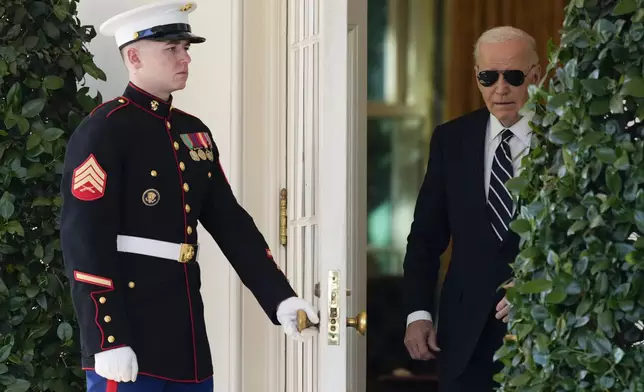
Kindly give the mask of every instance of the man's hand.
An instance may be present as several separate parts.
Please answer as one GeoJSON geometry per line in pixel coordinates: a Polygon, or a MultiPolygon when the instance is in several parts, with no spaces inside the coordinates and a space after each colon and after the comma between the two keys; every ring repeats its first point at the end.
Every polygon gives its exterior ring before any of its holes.
{"type": "MultiPolygon", "coordinates": [[[[511,305],[505,296],[499,302],[496,307],[496,316],[495,314],[496,319],[502,319],[503,322],[507,323],[509,320],[509,314],[511,305]]],[[[514,285],[513,281],[503,286],[504,289],[515,286],[514,285]]]]}
{"type": "Polygon", "coordinates": [[[404,341],[406,348],[413,359],[427,360],[435,358],[440,349],[437,345],[436,330],[434,327],[432,322],[428,320],[418,320],[411,323],[407,328],[404,341]]]}
{"type": "Polygon", "coordinates": [[[118,382],[135,382],[138,372],[138,364],[136,356],[133,350],[130,347],[126,346],[105,351],[95,354],[95,372],[101,377],[118,382]]]}
{"type": "Polygon", "coordinates": [[[295,340],[302,341],[315,335],[317,328],[309,328],[305,329],[300,333],[297,329],[297,311],[301,309],[305,311],[310,321],[314,324],[320,323],[317,313],[311,305],[306,301],[297,297],[292,297],[283,301],[278,307],[276,316],[283,328],[285,334],[295,340]]]}

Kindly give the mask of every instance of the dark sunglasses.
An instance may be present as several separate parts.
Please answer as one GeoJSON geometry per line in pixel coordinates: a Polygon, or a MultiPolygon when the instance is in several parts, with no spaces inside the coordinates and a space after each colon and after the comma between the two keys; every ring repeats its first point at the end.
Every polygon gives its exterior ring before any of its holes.
{"type": "Polygon", "coordinates": [[[498,80],[500,74],[503,74],[503,79],[511,85],[516,87],[521,86],[525,82],[525,78],[535,65],[532,65],[526,73],[524,73],[520,70],[506,70],[502,71],[494,70],[490,70],[480,71],[477,76],[477,78],[480,84],[485,87],[489,87],[495,84],[498,80]]]}

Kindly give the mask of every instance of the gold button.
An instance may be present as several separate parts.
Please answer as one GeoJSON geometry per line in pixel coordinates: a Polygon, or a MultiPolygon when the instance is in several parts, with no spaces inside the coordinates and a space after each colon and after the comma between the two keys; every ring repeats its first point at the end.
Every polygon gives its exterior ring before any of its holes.
{"type": "Polygon", "coordinates": [[[175,140],[174,145],[175,150],[179,150],[179,146],[180,148],[178,141],[177,143],[175,140]]]}
{"type": "Polygon", "coordinates": [[[180,169],[183,171],[185,171],[185,166],[184,162],[180,162],[180,169]]]}
{"type": "Polygon", "coordinates": [[[123,99],[119,99],[118,102],[121,103],[125,103],[125,100],[123,99]]]}
{"type": "Polygon", "coordinates": [[[150,174],[152,175],[150,176],[157,177],[158,174],[156,170],[152,170],[150,174]]]}
{"type": "Polygon", "coordinates": [[[104,317],[104,321],[107,323],[111,322],[111,317],[108,315],[104,317]]]}
{"type": "Polygon", "coordinates": [[[101,304],[105,304],[107,300],[106,299],[105,297],[101,297],[100,296],[99,301],[101,304]]]}
{"type": "Polygon", "coordinates": [[[193,230],[191,226],[188,226],[187,228],[187,232],[189,235],[192,234],[193,230]]]}
{"type": "Polygon", "coordinates": [[[167,128],[170,129],[171,129],[171,125],[169,121],[167,121],[166,124],[167,128]]]}
{"type": "Polygon", "coordinates": [[[208,172],[208,177],[211,178],[212,177],[212,173],[210,172],[208,172]]]}
{"type": "Polygon", "coordinates": [[[110,343],[114,343],[115,339],[114,336],[109,336],[108,338],[108,342],[110,343]]]}
{"type": "Polygon", "coordinates": [[[190,213],[191,209],[191,207],[187,204],[186,203],[185,209],[186,213],[190,213]]]}
{"type": "Polygon", "coordinates": [[[135,283],[132,281],[130,281],[128,285],[130,287],[128,288],[133,288],[135,287],[135,283]]]}
{"type": "Polygon", "coordinates": [[[185,192],[188,192],[189,190],[189,185],[186,183],[184,183],[183,188],[185,192]]]}

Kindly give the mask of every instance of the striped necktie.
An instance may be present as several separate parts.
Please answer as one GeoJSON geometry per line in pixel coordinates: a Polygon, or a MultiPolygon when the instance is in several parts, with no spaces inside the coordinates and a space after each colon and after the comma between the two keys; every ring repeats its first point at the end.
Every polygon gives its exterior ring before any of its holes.
{"type": "Polygon", "coordinates": [[[514,214],[514,207],[511,195],[505,185],[508,180],[513,177],[513,169],[509,141],[514,135],[509,129],[505,129],[502,134],[502,141],[495,151],[490,178],[490,182],[488,194],[488,209],[492,227],[499,240],[502,242],[508,230],[509,224],[514,214]]]}

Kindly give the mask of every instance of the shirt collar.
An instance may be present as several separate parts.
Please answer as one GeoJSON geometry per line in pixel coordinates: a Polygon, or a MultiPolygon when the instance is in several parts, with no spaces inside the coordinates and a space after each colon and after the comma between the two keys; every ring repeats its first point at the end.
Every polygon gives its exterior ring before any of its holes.
{"type": "Polygon", "coordinates": [[[172,108],[172,96],[166,101],[159,98],[145,91],[131,82],[129,82],[124,92],[123,96],[142,109],[158,117],[164,118],[168,117],[172,108]]]}
{"type": "Polygon", "coordinates": [[[498,136],[506,129],[510,129],[514,135],[520,139],[525,146],[530,146],[530,142],[532,130],[529,124],[533,117],[534,113],[529,113],[523,116],[517,123],[512,126],[508,128],[503,126],[499,120],[492,114],[490,112],[490,117],[489,121],[490,125],[490,140],[494,140],[498,136]]]}

